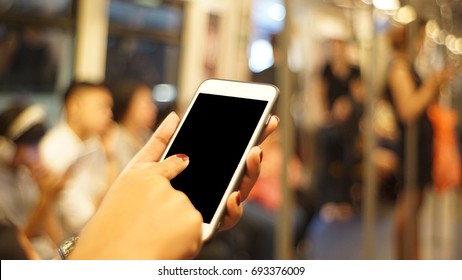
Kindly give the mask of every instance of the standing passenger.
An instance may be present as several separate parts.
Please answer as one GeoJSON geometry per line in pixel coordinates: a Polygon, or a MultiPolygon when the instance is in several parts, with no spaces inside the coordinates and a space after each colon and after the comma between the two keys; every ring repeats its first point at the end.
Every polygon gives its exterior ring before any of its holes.
{"type": "MultiPolygon", "coordinates": [[[[400,188],[396,207],[395,228],[396,251],[398,259],[416,259],[420,258],[418,247],[419,242],[418,219],[423,197],[424,187],[432,183],[431,177],[433,138],[433,130],[425,110],[436,101],[441,87],[447,83],[454,74],[454,70],[450,68],[436,71],[424,79],[419,76],[413,64],[407,60],[407,44],[412,43],[406,41],[406,29],[402,26],[393,26],[390,32],[390,38],[393,49],[393,58],[390,64],[388,79],[388,85],[386,93],[393,107],[398,120],[400,130],[400,157],[401,173],[400,188]],[[404,160],[404,130],[406,126],[414,123],[418,128],[417,159],[416,165],[417,175],[417,188],[411,192],[403,188],[404,160]],[[410,246],[413,250],[410,255],[406,255],[405,248],[405,226],[409,226],[413,233],[410,246]],[[406,212],[408,196],[413,196],[417,199],[413,205],[409,206],[410,212],[406,212]]],[[[413,47],[417,47],[417,52],[423,46],[425,31],[422,24],[419,31],[419,36],[413,47]]]]}

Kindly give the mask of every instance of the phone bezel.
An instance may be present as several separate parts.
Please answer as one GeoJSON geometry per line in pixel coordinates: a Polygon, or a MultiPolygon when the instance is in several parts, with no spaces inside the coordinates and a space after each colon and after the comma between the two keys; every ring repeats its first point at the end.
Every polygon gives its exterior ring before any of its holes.
{"type": "Polygon", "coordinates": [[[210,223],[202,223],[202,240],[206,241],[210,239],[219,227],[226,211],[226,203],[228,198],[231,194],[238,187],[245,170],[245,161],[251,148],[257,144],[264,129],[268,121],[273,107],[279,94],[278,88],[273,85],[269,84],[254,83],[219,79],[208,79],[201,83],[190,102],[174,134],[170,140],[162,157],[162,161],[166,156],[171,146],[184,123],[199,94],[207,94],[223,96],[237,97],[258,100],[263,100],[268,102],[263,112],[242,156],[235,171],[217,208],[210,223]]]}

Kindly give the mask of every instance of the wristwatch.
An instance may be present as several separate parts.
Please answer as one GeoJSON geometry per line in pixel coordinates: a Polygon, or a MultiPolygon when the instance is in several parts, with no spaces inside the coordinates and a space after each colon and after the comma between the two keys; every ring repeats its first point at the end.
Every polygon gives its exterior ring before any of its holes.
{"type": "Polygon", "coordinates": [[[71,253],[75,247],[76,244],[79,239],[79,237],[71,237],[64,240],[59,244],[58,248],[58,252],[62,260],[66,260],[71,253]]]}

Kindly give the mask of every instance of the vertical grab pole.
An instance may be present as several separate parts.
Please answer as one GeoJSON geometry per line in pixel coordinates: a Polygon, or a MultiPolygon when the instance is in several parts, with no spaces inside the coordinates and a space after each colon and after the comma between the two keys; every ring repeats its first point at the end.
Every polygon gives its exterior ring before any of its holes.
{"type": "Polygon", "coordinates": [[[373,158],[373,152],[376,145],[376,137],[374,131],[374,125],[373,121],[374,115],[374,108],[377,101],[377,82],[376,78],[377,62],[377,49],[375,41],[376,40],[374,24],[374,10],[371,6],[367,13],[370,20],[371,27],[370,34],[361,43],[363,55],[363,60],[361,64],[361,72],[362,78],[365,82],[367,92],[365,102],[365,134],[364,163],[365,169],[363,175],[364,183],[362,193],[364,200],[362,211],[363,225],[362,223],[363,245],[363,255],[364,259],[374,259],[376,256],[375,235],[375,226],[377,207],[376,195],[377,189],[377,179],[373,158]]]}
{"type": "MultiPolygon", "coordinates": [[[[404,163],[404,190],[407,194],[405,197],[405,216],[406,218],[404,230],[404,259],[411,259],[417,249],[415,243],[413,242],[416,236],[415,228],[411,224],[411,215],[413,215],[413,209],[417,202],[416,192],[417,190],[417,148],[419,144],[418,141],[418,127],[414,122],[406,126],[405,130],[404,163]]],[[[411,42],[416,38],[416,26],[410,23],[406,36],[408,58],[411,63],[414,56],[414,46],[411,42]]]]}
{"type": "Polygon", "coordinates": [[[276,73],[276,81],[280,88],[280,94],[278,104],[278,113],[281,117],[280,125],[283,153],[283,169],[281,173],[282,197],[282,203],[277,216],[276,241],[276,259],[293,259],[293,224],[292,197],[291,190],[289,189],[287,169],[289,161],[292,156],[294,143],[293,142],[294,130],[292,124],[290,110],[290,103],[292,92],[292,86],[290,82],[290,71],[288,65],[288,51],[290,36],[290,8],[289,1],[285,1],[286,14],[284,28],[281,35],[276,43],[281,52],[281,63],[276,73]]]}

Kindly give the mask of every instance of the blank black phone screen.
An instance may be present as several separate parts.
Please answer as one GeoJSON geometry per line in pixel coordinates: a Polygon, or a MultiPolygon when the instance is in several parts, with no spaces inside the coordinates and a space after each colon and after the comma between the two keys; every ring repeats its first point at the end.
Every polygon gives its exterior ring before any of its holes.
{"type": "Polygon", "coordinates": [[[217,208],[252,136],[267,104],[267,101],[215,95],[200,93],[169,150],[166,157],[182,153],[189,156],[190,162],[188,166],[184,171],[171,181],[172,187],[185,193],[202,216],[205,223],[210,223],[217,208]]]}

